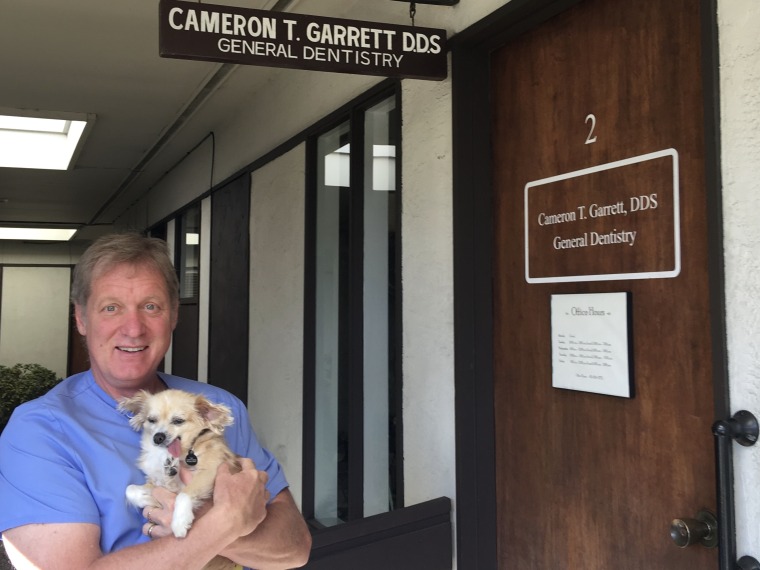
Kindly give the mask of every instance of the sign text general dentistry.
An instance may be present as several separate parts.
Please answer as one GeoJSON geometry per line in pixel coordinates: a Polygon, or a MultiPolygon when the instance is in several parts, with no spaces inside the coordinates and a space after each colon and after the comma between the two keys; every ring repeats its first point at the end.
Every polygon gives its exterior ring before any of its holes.
{"type": "Polygon", "coordinates": [[[654,152],[546,178],[527,183],[524,190],[525,248],[525,278],[528,283],[666,278],[678,277],[681,267],[678,153],[674,148],[654,152]]]}
{"type": "Polygon", "coordinates": [[[320,17],[173,0],[159,0],[159,54],[164,57],[334,72],[436,80],[444,79],[447,73],[446,30],[320,17]]]}

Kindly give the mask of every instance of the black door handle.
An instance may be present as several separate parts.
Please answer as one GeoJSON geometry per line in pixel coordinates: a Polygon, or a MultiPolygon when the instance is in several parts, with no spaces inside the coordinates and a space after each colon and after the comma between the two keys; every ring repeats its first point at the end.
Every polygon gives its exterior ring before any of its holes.
{"type": "Polygon", "coordinates": [[[760,562],[750,556],[744,556],[737,561],[736,554],[735,528],[732,487],[733,481],[731,442],[735,441],[743,446],[751,446],[757,442],[760,431],[757,420],[751,412],[742,410],[738,412],[728,420],[719,420],[713,424],[712,431],[715,438],[715,448],[717,483],[718,530],[719,564],[720,570],[760,570],[760,562]]]}

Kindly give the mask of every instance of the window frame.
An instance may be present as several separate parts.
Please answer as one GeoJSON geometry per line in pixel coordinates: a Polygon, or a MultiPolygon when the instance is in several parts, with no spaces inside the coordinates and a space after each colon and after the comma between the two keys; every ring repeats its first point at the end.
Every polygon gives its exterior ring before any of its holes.
{"type": "Polygon", "coordinates": [[[335,115],[317,131],[311,133],[306,142],[305,219],[304,376],[303,470],[302,513],[313,529],[327,528],[315,518],[315,468],[316,377],[315,373],[316,351],[316,263],[317,207],[318,141],[320,137],[344,123],[349,122],[351,200],[349,206],[348,290],[345,305],[348,314],[346,322],[350,332],[347,336],[345,376],[353,379],[348,385],[348,428],[350,432],[348,463],[348,501],[347,522],[364,519],[364,450],[363,263],[365,156],[364,124],[365,114],[374,106],[391,97],[395,99],[395,112],[398,118],[391,125],[392,139],[397,141],[395,179],[396,194],[393,287],[397,292],[393,309],[392,338],[392,374],[395,379],[392,389],[392,407],[389,412],[395,419],[395,433],[391,434],[395,450],[392,477],[395,481],[395,511],[404,508],[403,454],[403,435],[402,314],[403,298],[401,282],[402,225],[401,174],[402,155],[401,98],[400,85],[397,81],[389,87],[369,94],[355,101],[344,112],[335,115]]]}

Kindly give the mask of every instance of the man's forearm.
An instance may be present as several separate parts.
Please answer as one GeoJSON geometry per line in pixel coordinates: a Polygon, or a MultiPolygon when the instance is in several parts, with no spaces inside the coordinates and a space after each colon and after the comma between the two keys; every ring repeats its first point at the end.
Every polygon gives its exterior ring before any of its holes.
{"type": "Polygon", "coordinates": [[[240,564],[262,570],[292,569],[306,565],[311,547],[311,535],[289,492],[285,491],[275,498],[267,508],[267,515],[261,524],[251,533],[233,542],[220,554],[240,564]]]}

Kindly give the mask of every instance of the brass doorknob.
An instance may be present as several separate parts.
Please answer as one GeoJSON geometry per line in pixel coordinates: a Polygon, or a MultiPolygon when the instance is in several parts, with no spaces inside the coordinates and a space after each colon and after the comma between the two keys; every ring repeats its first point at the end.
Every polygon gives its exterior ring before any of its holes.
{"type": "Polygon", "coordinates": [[[716,517],[710,511],[702,510],[697,514],[696,518],[686,518],[676,519],[671,522],[670,533],[672,539],[677,546],[684,548],[696,544],[701,544],[706,547],[712,548],[717,546],[718,538],[717,528],[718,524],[716,517]]]}

